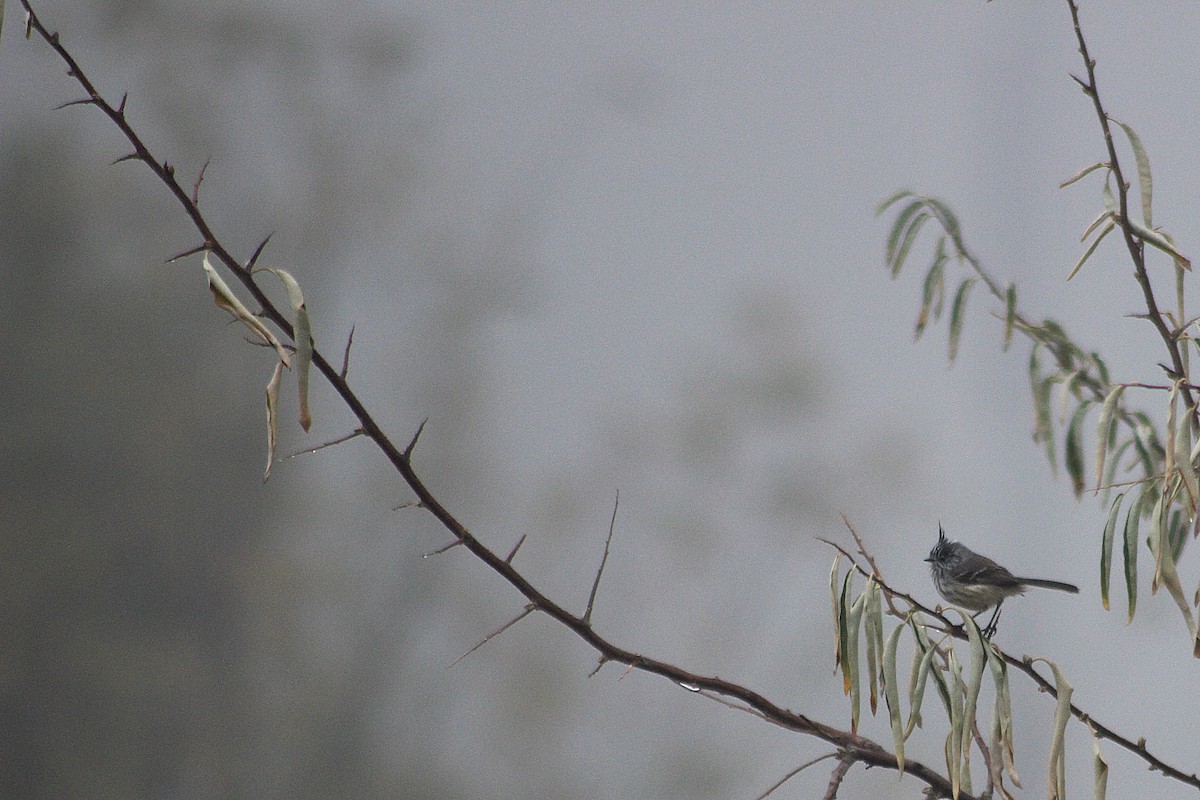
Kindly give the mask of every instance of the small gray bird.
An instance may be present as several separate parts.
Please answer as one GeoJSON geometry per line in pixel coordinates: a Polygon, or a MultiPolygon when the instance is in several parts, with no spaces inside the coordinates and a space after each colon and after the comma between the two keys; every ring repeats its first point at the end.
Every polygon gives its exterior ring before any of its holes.
{"type": "Polygon", "coordinates": [[[960,543],[948,539],[939,524],[939,539],[925,561],[929,563],[934,584],[939,594],[951,604],[979,613],[994,606],[996,610],[984,630],[986,636],[994,632],[1003,601],[1010,596],[1021,594],[1029,587],[1046,588],[1078,594],[1079,588],[1069,583],[1045,579],[1019,578],[989,558],[975,553],[960,543]]]}

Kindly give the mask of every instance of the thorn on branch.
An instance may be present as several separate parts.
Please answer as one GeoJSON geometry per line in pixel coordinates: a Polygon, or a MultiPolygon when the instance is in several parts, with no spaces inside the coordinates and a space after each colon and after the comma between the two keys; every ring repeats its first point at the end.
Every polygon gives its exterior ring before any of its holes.
{"type": "Polygon", "coordinates": [[[185,250],[167,259],[164,263],[172,263],[188,256],[204,251],[208,249],[208,244],[206,243],[185,250]]]}
{"type": "Polygon", "coordinates": [[[427,418],[421,422],[412,439],[402,454],[406,460],[409,460],[417,442],[429,418],[427,418]]]}
{"type": "Polygon", "coordinates": [[[608,533],[601,561],[594,580],[583,619],[584,624],[590,626],[593,608],[599,585],[608,557],[615,526],[615,521],[619,504],[619,489],[616,496],[608,533]]]}
{"type": "Polygon", "coordinates": [[[31,34],[33,29],[33,18],[32,13],[26,13],[25,34],[25,39],[28,40],[31,38],[31,34]]]}
{"type": "Polygon", "coordinates": [[[141,156],[136,152],[132,152],[117,159],[111,162],[110,166],[118,164],[125,161],[136,160],[141,160],[141,156]]]}
{"type": "Polygon", "coordinates": [[[344,351],[342,368],[339,375],[344,381],[348,373],[349,358],[355,331],[355,326],[352,324],[348,337],[344,351]]]}
{"type": "Polygon", "coordinates": [[[432,556],[439,555],[446,552],[454,547],[462,544],[461,540],[457,539],[442,547],[428,553],[422,555],[423,560],[432,556]]]}
{"type": "Polygon", "coordinates": [[[274,232],[272,230],[260,243],[256,248],[250,258],[245,265],[245,270],[248,272],[252,271],[258,259],[265,247],[272,237],[274,232]]]}
{"type": "Polygon", "coordinates": [[[492,639],[511,627],[534,611],[538,608],[532,602],[525,606],[523,611],[516,617],[485,636],[482,640],[473,647],[462,654],[447,666],[447,669],[451,668],[492,639]]]}
{"type": "Polygon", "coordinates": [[[323,449],[337,445],[348,441],[364,434],[364,430],[360,427],[349,434],[343,436],[316,446],[294,452],[284,457],[285,460],[301,455],[311,454],[323,449]]]}
{"type": "Polygon", "coordinates": [[[193,205],[198,205],[198,193],[208,165],[211,159],[211,155],[203,164],[195,181],[192,188],[191,199],[193,205]]]}
{"type": "Polygon", "coordinates": [[[589,678],[595,676],[609,660],[607,656],[602,655],[598,658],[598,662],[596,666],[587,676],[589,678]]]}
{"type": "Polygon", "coordinates": [[[393,511],[397,511],[412,508],[423,508],[424,506],[423,502],[418,499],[414,499],[406,502],[398,506],[392,508],[393,511]]]}
{"type": "Polygon", "coordinates": [[[87,105],[95,103],[95,99],[90,97],[88,98],[84,98],[72,101],[65,102],[55,107],[55,110],[60,110],[77,105],[87,105]]]}
{"type": "Polygon", "coordinates": [[[123,93],[122,97],[115,111],[118,116],[123,116],[125,109],[128,96],[128,92],[123,93]]]}
{"type": "Polygon", "coordinates": [[[510,565],[517,552],[526,540],[527,534],[523,534],[506,557],[504,562],[510,565]]]}

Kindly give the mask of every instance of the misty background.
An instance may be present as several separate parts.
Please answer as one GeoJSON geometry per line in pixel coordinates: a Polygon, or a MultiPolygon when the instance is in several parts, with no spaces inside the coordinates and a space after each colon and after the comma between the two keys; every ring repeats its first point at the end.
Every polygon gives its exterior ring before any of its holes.
{"type": "MultiPolygon", "coordinates": [[[[222,240],[242,258],[273,231],[261,263],[290,270],[304,286],[318,347],[337,361],[352,326],[351,383],[395,441],[405,442],[426,417],[415,464],[434,492],[486,544],[502,554],[527,535],[515,564],[553,599],[582,612],[619,489],[615,536],[593,620],[618,645],[746,685],[788,708],[845,728],[850,715],[835,675],[827,582],[833,552],[814,536],[848,542],[842,512],[870,544],[889,583],[935,602],[924,562],[938,527],[1018,572],[1079,583],[1080,597],[1035,592],[1007,606],[998,641],[1013,654],[1045,655],[1064,667],[1080,707],[1176,766],[1194,769],[1195,665],[1174,603],[1143,592],[1134,624],[1099,606],[1099,538],[1106,511],[1091,496],[1078,503],[1033,442],[1025,341],[1003,354],[995,304],[976,287],[957,364],[947,370],[945,322],[911,342],[930,236],[895,283],[882,266],[889,220],[873,217],[878,202],[902,187],[941,196],[960,214],[968,244],[1032,317],[1050,316],[1106,359],[1116,380],[1160,381],[1161,345],[1146,322],[1125,252],[1114,238],[1069,285],[1081,232],[1101,208],[1098,178],[1061,191],[1057,183],[1105,155],[1093,109],[1069,75],[1082,69],[1066,4],[363,3],[150,1],[35,5],[110,101],[128,92],[128,119],[188,186],[208,158],[200,205],[222,240]]],[[[365,439],[280,463],[266,485],[263,392],[273,363],[211,302],[197,258],[162,262],[199,241],[179,209],[143,166],[107,166],[129,148],[94,108],[52,109],[81,95],[49,47],[21,39],[22,16],[11,1],[0,43],[0,317],[4,390],[0,394],[0,793],[7,797],[751,798],[828,747],[612,663],[590,678],[597,656],[554,622],[534,614],[448,670],[448,664],[522,609],[524,599],[460,548],[425,558],[450,540],[409,494],[365,439]]],[[[1156,219],[1193,258],[1199,16],[1187,4],[1087,5],[1082,17],[1107,109],[1139,130],[1155,168],[1156,219]]],[[[1053,702],[1013,676],[1018,768],[1031,797],[1044,785],[1053,702]]],[[[314,431],[304,436],[285,391],[281,454],[348,434],[355,424],[325,386],[314,381],[314,431]]],[[[1186,796],[1108,744],[1111,795],[1186,796]]],[[[920,797],[918,782],[854,766],[840,796],[920,797]]],[[[1091,787],[1091,740],[1076,723],[1068,729],[1068,778],[1078,793],[1091,787]]],[[[936,768],[943,759],[937,709],[907,751],[936,768]]],[[[812,797],[828,783],[828,763],[805,771],[772,796],[812,797]]],[[[864,721],[863,732],[891,747],[884,719],[864,721]]],[[[1165,297],[1170,273],[1159,257],[1151,274],[1165,297]]],[[[1160,419],[1163,398],[1139,397],[1141,406],[1160,419]]],[[[1195,564],[1184,558],[1183,586],[1195,586],[1195,564]]]]}

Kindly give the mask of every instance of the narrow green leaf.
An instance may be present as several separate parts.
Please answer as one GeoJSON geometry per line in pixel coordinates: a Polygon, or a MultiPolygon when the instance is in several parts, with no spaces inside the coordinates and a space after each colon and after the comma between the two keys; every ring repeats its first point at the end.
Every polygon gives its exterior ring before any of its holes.
{"type": "Polygon", "coordinates": [[[882,614],[880,598],[881,592],[873,577],[868,579],[864,594],[865,599],[864,618],[866,649],[866,668],[868,676],[869,698],[870,711],[873,716],[877,713],[878,699],[878,678],[883,648],[882,633],[882,614]]]}
{"type": "Polygon", "coordinates": [[[904,769],[904,744],[905,738],[898,691],[897,660],[897,650],[899,638],[906,626],[902,623],[896,626],[888,637],[884,647],[881,672],[885,699],[888,711],[899,773],[903,777],[904,769]]]}
{"type": "Polygon", "coordinates": [[[1088,355],[1095,367],[1099,381],[1104,386],[1110,386],[1112,382],[1105,362],[1095,351],[1088,355]]]}
{"type": "Polygon", "coordinates": [[[945,250],[945,236],[939,238],[936,248],[933,262],[925,277],[922,293],[922,303],[914,333],[914,340],[919,340],[929,320],[931,313],[934,319],[940,319],[943,308],[945,291],[944,286],[945,265],[948,259],[945,250]]]}
{"type": "Polygon", "coordinates": [[[876,216],[880,216],[886,212],[891,206],[903,199],[917,196],[911,190],[899,190],[879,204],[876,209],[876,216]]]}
{"type": "Polygon", "coordinates": [[[956,357],[962,330],[965,319],[965,312],[967,300],[971,287],[975,284],[977,279],[973,278],[967,278],[960,285],[955,295],[951,310],[949,348],[949,360],[952,364],[956,357]]]}
{"type": "Polygon", "coordinates": [[[859,642],[861,635],[861,625],[865,602],[865,595],[860,595],[849,609],[847,650],[845,652],[843,662],[844,666],[849,667],[851,712],[851,732],[857,734],[861,705],[861,671],[858,659],[859,642]]]}
{"type": "Polygon", "coordinates": [[[1133,427],[1134,442],[1145,478],[1151,478],[1159,473],[1159,465],[1164,451],[1158,441],[1156,432],[1144,412],[1137,412],[1133,415],[1136,421],[1133,427]]]}
{"type": "Polygon", "coordinates": [[[1110,390],[1103,401],[1097,423],[1096,434],[1096,455],[1095,470],[1097,478],[1096,489],[1099,490],[1104,473],[1105,458],[1113,436],[1114,413],[1119,404],[1125,388],[1123,385],[1118,385],[1110,390]]]}
{"type": "Polygon", "coordinates": [[[1139,186],[1143,211],[1143,219],[1146,226],[1152,226],[1152,181],[1150,161],[1140,138],[1131,126],[1109,116],[1109,120],[1115,123],[1125,132],[1135,157],[1139,179],[1139,186]]]}
{"type": "Polygon", "coordinates": [[[267,432],[268,450],[267,465],[263,477],[264,484],[268,479],[273,465],[276,448],[278,419],[277,410],[279,393],[283,369],[284,365],[282,361],[276,361],[271,379],[266,388],[266,407],[268,428],[267,432]]]}
{"type": "Polygon", "coordinates": [[[1004,769],[1016,787],[1021,787],[1020,779],[1015,769],[1015,760],[1012,721],[1011,698],[1008,677],[1007,664],[998,654],[989,641],[986,645],[987,660],[992,673],[995,690],[994,724],[996,729],[997,749],[1001,756],[1004,769]]]}
{"type": "Polygon", "coordinates": [[[1057,475],[1057,469],[1050,402],[1049,379],[1042,378],[1038,354],[1043,345],[1038,342],[1031,350],[1029,365],[1029,378],[1034,407],[1035,421],[1033,436],[1034,442],[1044,442],[1052,469],[1057,475]]]}
{"type": "Polygon", "coordinates": [[[1109,179],[1111,175],[1111,172],[1106,176],[1105,183],[1102,189],[1102,201],[1104,206],[1114,217],[1118,215],[1118,205],[1112,191],[1109,179]]]}
{"type": "Polygon", "coordinates": [[[964,755],[964,762],[969,760],[973,731],[976,721],[977,704],[987,660],[985,652],[985,642],[973,616],[961,612],[971,652],[971,667],[967,677],[965,698],[963,707],[964,727],[962,734],[961,751],[964,755]]]}
{"type": "Polygon", "coordinates": [[[1004,337],[1002,350],[1006,352],[1011,344],[1014,327],[1017,315],[1016,296],[1016,289],[1015,284],[1010,283],[1006,292],[1006,307],[1004,337]]]}
{"type": "Polygon", "coordinates": [[[902,238],[899,247],[895,252],[891,262],[891,273],[893,278],[898,277],[911,249],[920,233],[924,224],[930,216],[925,212],[921,211],[913,217],[902,238]]]}
{"type": "Polygon", "coordinates": [[[949,649],[947,655],[947,667],[950,674],[949,681],[952,687],[950,694],[950,718],[951,728],[947,739],[946,752],[948,776],[951,781],[953,795],[956,797],[962,786],[962,757],[961,746],[965,721],[962,704],[962,688],[964,684],[961,673],[961,666],[953,649],[949,649]]]}
{"type": "Polygon", "coordinates": [[[1126,518],[1123,543],[1124,573],[1127,592],[1128,609],[1127,616],[1127,624],[1131,623],[1135,613],[1137,597],[1137,576],[1138,532],[1141,509],[1145,494],[1144,490],[1129,506],[1126,518]]]}
{"type": "Polygon", "coordinates": [[[1070,701],[1073,690],[1058,666],[1047,659],[1039,657],[1031,660],[1044,662],[1050,667],[1054,675],[1057,701],[1049,761],[1049,797],[1053,800],[1065,800],[1065,729],[1071,715],[1070,701]]]}
{"type": "Polygon", "coordinates": [[[834,628],[835,672],[841,662],[841,646],[844,639],[843,632],[843,626],[841,618],[841,606],[839,602],[838,579],[841,556],[839,552],[835,557],[830,573],[829,582],[834,628]]]}
{"type": "Polygon", "coordinates": [[[1067,277],[1068,281],[1072,279],[1079,271],[1087,260],[1095,251],[1099,245],[1110,232],[1115,228],[1116,224],[1110,219],[1097,236],[1087,248],[1080,258],[1073,267],[1067,277]]]}
{"type": "Polygon", "coordinates": [[[1089,723],[1089,729],[1092,735],[1092,746],[1094,758],[1094,793],[1096,800],[1105,800],[1107,788],[1107,779],[1109,767],[1100,750],[1099,741],[1094,730],[1089,723]]]}
{"type": "Polygon", "coordinates": [[[851,607],[850,592],[854,570],[850,569],[843,579],[839,602],[840,610],[838,616],[840,645],[839,649],[843,681],[843,689],[844,695],[849,695],[851,687],[851,674],[857,668],[855,664],[850,663],[850,615],[851,607]]]}
{"type": "Polygon", "coordinates": [[[302,304],[296,314],[296,319],[294,327],[297,339],[297,355],[296,370],[299,398],[299,422],[304,431],[309,431],[312,424],[312,417],[309,404],[309,380],[313,349],[313,342],[308,312],[306,306],[302,304]]]}
{"type": "Polygon", "coordinates": [[[934,660],[937,655],[937,648],[931,643],[926,632],[924,623],[918,623],[910,617],[909,624],[914,633],[917,648],[914,654],[913,670],[910,679],[909,695],[910,713],[905,727],[904,736],[906,740],[915,728],[924,724],[921,713],[925,689],[929,677],[933,677],[935,686],[948,717],[951,713],[951,701],[948,686],[943,675],[934,660]]]}
{"type": "Polygon", "coordinates": [[[1147,227],[1133,220],[1129,220],[1129,225],[1135,235],[1150,245],[1171,256],[1179,266],[1187,270],[1191,270],[1191,261],[1177,249],[1171,237],[1159,231],[1147,227]]]}
{"type": "Polygon", "coordinates": [[[296,346],[296,370],[299,398],[299,422],[306,432],[310,430],[312,421],[308,398],[309,392],[309,379],[313,348],[310,322],[305,300],[299,284],[291,274],[284,270],[275,268],[269,268],[266,270],[278,276],[285,287],[294,317],[293,324],[294,339],[296,346]]]}
{"type": "Polygon", "coordinates": [[[914,200],[902,209],[894,222],[887,241],[885,253],[885,261],[894,279],[898,275],[903,264],[903,255],[911,245],[912,240],[919,231],[924,219],[917,220],[922,216],[927,218],[927,214],[923,211],[923,203],[919,200],[914,200]]]}
{"type": "Polygon", "coordinates": [[[1166,522],[1167,510],[1170,504],[1170,495],[1166,501],[1163,495],[1159,500],[1160,506],[1156,510],[1160,529],[1154,540],[1154,554],[1156,558],[1156,570],[1152,588],[1152,593],[1160,585],[1165,586],[1179,608],[1188,628],[1190,639],[1195,640],[1197,636],[1197,628],[1191,608],[1184,593],[1176,568],[1174,559],[1169,547],[1169,526],[1166,522]]]}
{"type": "Polygon", "coordinates": [[[1122,493],[1117,495],[1111,507],[1103,533],[1101,559],[1101,593],[1102,604],[1105,610],[1109,610],[1109,589],[1112,559],[1113,543],[1117,518],[1125,495],[1122,493]]]}
{"type": "Polygon", "coordinates": [[[1110,222],[1115,222],[1113,214],[1106,209],[1100,212],[1096,218],[1088,225],[1080,239],[1081,243],[1087,240],[1094,231],[1107,221],[1110,222]]]}
{"type": "Polygon", "coordinates": [[[1123,441],[1113,450],[1108,455],[1105,474],[1102,487],[1102,503],[1107,503],[1109,494],[1116,479],[1116,472],[1120,466],[1126,452],[1135,443],[1132,436],[1123,441]]]}
{"type": "Polygon", "coordinates": [[[1058,185],[1060,189],[1064,189],[1078,181],[1095,170],[1109,168],[1108,162],[1097,162],[1082,169],[1074,175],[1058,185]]]}
{"type": "Polygon", "coordinates": [[[1076,499],[1081,498],[1085,484],[1083,448],[1081,426],[1091,403],[1085,400],[1079,403],[1068,426],[1065,442],[1064,460],[1067,472],[1072,482],[1073,489],[1076,499]]]}
{"type": "MultiPolygon", "coordinates": [[[[1200,503],[1200,484],[1191,458],[1192,446],[1191,436],[1192,432],[1191,417],[1184,407],[1181,419],[1176,418],[1175,423],[1174,466],[1182,480],[1185,493],[1183,501],[1191,517],[1195,517],[1200,503]]],[[[1187,403],[1182,397],[1176,397],[1170,408],[1169,417],[1176,417],[1176,408],[1182,403],[1187,403]]]]}
{"type": "Polygon", "coordinates": [[[1044,412],[1046,416],[1046,424],[1044,436],[1044,444],[1047,455],[1055,475],[1057,475],[1056,446],[1056,439],[1053,432],[1051,411],[1050,409],[1053,384],[1058,380],[1058,376],[1052,375],[1043,379],[1041,389],[1041,397],[1045,405],[1044,412]]]}
{"type": "Polygon", "coordinates": [[[947,205],[939,199],[925,196],[924,200],[926,205],[934,214],[955,243],[956,247],[961,246],[961,229],[958,219],[947,205]]]}

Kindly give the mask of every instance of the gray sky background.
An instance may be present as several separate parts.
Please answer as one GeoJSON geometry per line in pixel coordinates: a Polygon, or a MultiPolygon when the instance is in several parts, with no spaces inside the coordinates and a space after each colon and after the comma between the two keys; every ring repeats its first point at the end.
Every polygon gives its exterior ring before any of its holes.
{"type": "MultiPolygon", "coordinates": [[[[1006,607],[1000,642],[1014,654],[1045,655],[1065,668],[1080,706],[1173,764],[1194,770],[1195,681],[1183,626],[1169,598],[1142,596],[1134,624],[1100,607],[1097,564],[1104,511],[1092,497],[1077,504],[1033,441],[1024,341],[1002,354],[996,308],[976,286],[957,365],[947,370],[945,322],[911,342],[929,237],[896,283],[882,267],[888,222],[873,208],[900,187],[941,196],[958,212],[969,245],[1001,282],[1015,281],[1024,313],[1055,318],[1085,347],[1101,352],[1117,380],[1160,380],[1161,347],[1145,321],[1127,261],[1115,239],[1069,284],[1081,232],[1102,207],[1097,179],[1060,191],[1056,184],[1104,155],[1092,107],[1068,75],[1081,69],[1066,4],[382,3],[158,3],[39,9],[110,98],[129,90],[130,121],[188,178],[211,156],[201,198],[218,233],[241,255],[274,230],[265,260],[294,272],[305,287],[319,347],[337,357],[353,324],[355,388],[399,442],[428,416],[416,463],[435,491],[479,537],[501,552],[528,533],[516,564],[554,598],[582,610],[618,488],[621,508],[595,621],[618,644],[742,683],[795,710],[846,727],[849,713],[832,668],[827,579],[832,554],[815,536],[847,540],[840,512],[865,536],[891,582],[933,603],[925,558],[941,521],[951,535],[1020,572],[1079,583],[1079,598],[1037,592],[1006,607]]],[[[160,266],[196,238],[143,169],[104,165],[126,151],[95,111],[49,109],[78,95],[44,45],[23,42],[11,1],[0,50],[0,155],[9,196],[3,206],[4,339],[13,342],[4,438],[10,607],[16,609],[3,684],[8,712],[29,742],[14,746],[28,796],[319,796],[331,786],[360,797],[752,797],[825,747],[611,664],[588,680],[595,657],[547,620],[530,618],[448,671],[444,666],[522,608],[521,598],[461,552],[421,558],[447,540],[418,510],[390,511],[409,497],[363,442],[280,464],[264,488],[261,395],[271,367],[210,304],[197,260],[160,266]],[[80,739],[67,732],[80,713],[133,701],[80,739]]],[[[1198,17],[1190,4],[1148,7],[1086,4],[1083,20],[1108,110],[1138,128],[1155,166],[1155,218],[1194,256],[1198,17]]],[[[1014,675],[1019,768],[1030,797],[1043,787],[1052,703],[1014,675]]],[[[1112,796],[1185,793],[1107,745],[1112,796]]],[[[346,434],[352,423],[321,386],[313,434],[303,437],[287,404],[284,452],[346,434]]],[[[855,768],[840,796],[920,796],[917,783],[855,768]]],[[[1091,787],[1090,739],[1076,724],[1069,729],[1069,777],[1077,794],[1091,787]]],[[[910,755],[940,764],[942,731],[934,724],[910,744],[910,755]]],[[[776,796],[814,796],[829,778],[823,766],[802,774],[776,796]]],[[[1169,265],[1157,258],[1153,277],[1169,292],[1169,265]]],[[[864,732],[888,743],[882,719],[864,732]]],[[[1162,398],[1141,404],[1157,419],[1162,398]]]]}

